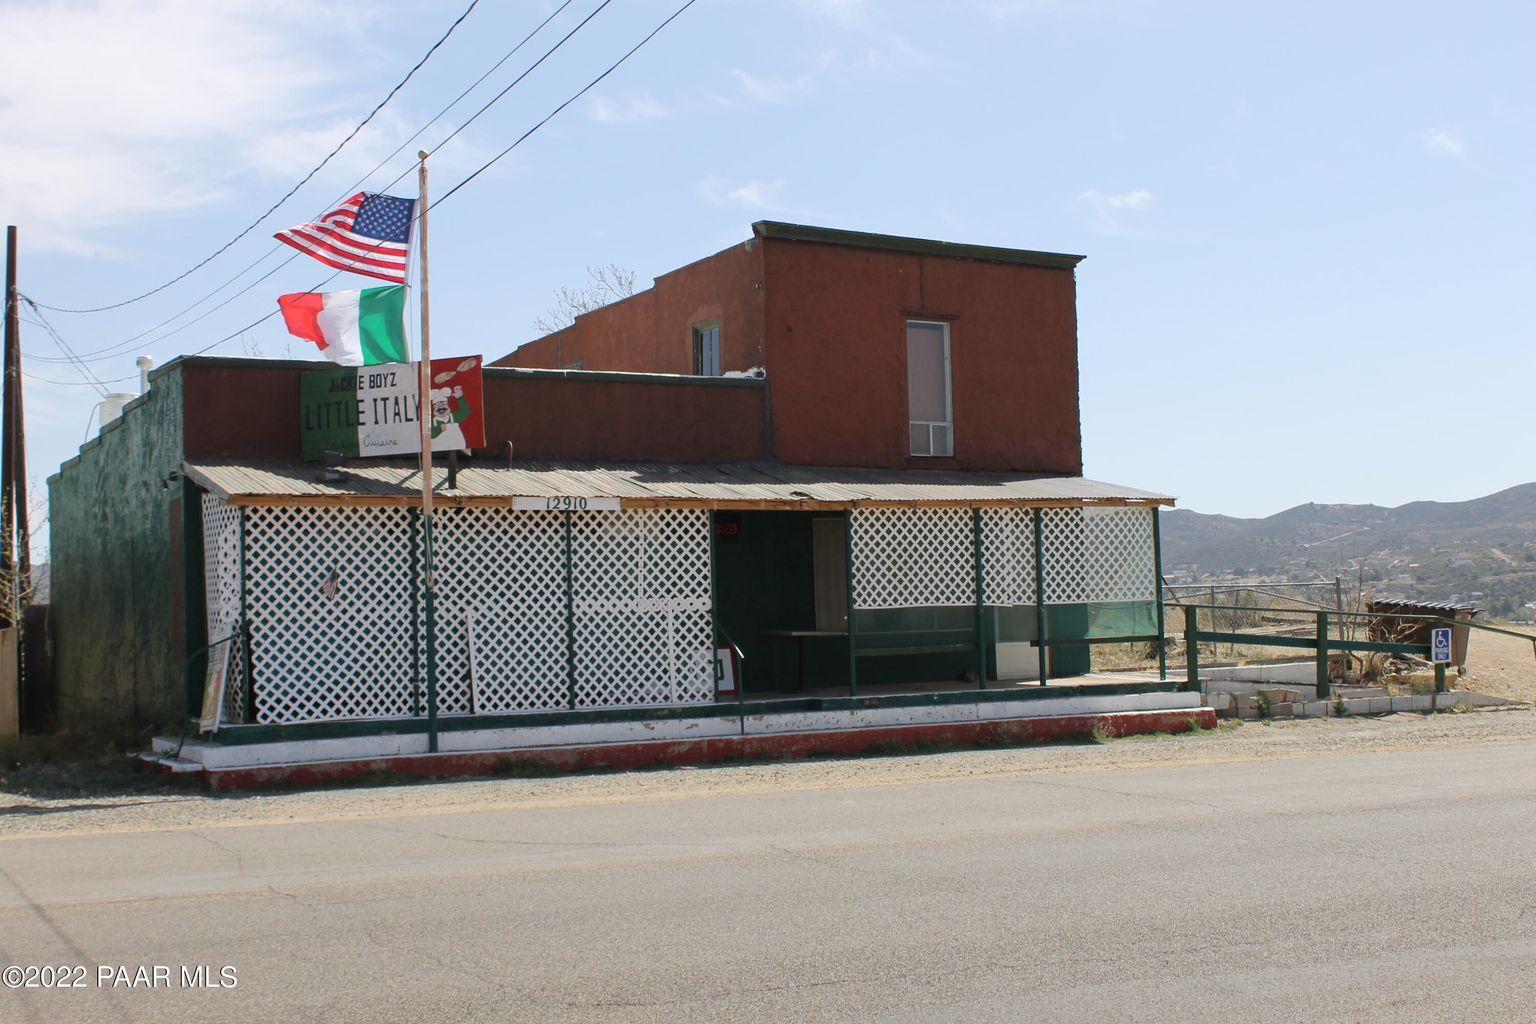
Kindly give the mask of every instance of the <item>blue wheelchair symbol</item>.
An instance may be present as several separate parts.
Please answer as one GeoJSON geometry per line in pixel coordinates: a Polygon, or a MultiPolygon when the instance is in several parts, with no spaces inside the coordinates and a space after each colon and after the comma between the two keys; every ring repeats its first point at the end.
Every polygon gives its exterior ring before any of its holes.
{"type": "Polygon", "coordinates": [[[1452,660],[1451,655],[1451,628],[1434,628],[1431,633],[1431,648],[1432,652],[1431,661],[1435,663],[1448,663],[1452,660]]]}

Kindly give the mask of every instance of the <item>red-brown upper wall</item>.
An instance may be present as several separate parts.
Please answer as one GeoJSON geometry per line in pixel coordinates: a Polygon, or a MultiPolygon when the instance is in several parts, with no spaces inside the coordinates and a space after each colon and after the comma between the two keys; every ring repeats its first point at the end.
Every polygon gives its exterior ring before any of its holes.
{"type": "Polygon", "coordinates": [[[573,326],[524,345],[490,365],[535,368],[559,368],[580,362],[583,369],[686,374],[693,373],[692,326],[712,322],[720,323],[722,370],[732,371],[764,365],[761,343],[763,336],[760,244],[751,240],[656,278],[654,287],[577,317],[573,326]]]}
{"type": "Polygon", "coordinates": [[[774,458],[788,463],[1080,474],[1082,465],[1076,346],[1075,279],[1070,269],[769,237],[763,239],[767,374],[772,412],[774,458]],[[905,320],[939,320],[950,324],[954,459],[909,456],[905,320]]]}
{"type": "Polygon", "coordinates": [[[692,371],[692,325],[719,319],[725,371],[765,366],[772,428],[771,457],[790,463],[884,467],[937,468],[1079,474],[1082,466],[1075,303],[1075,256],[939,242],[767,222],[754,225],[754,239],[657,279],[656,288],[579,317],[573,327],[525,346],[498,362],[503,365],[554,366],[579,361],[588,370],[692,371]],[[909,319],[938,320],[950,325],[954,458],[909,456],[905,323],[909,319]]]}
{"type": "MultiPolygon", "coordinates": [[[[505,459],[507,442],[512,442],[516,459],[698,462],[743,461],[766,458],[764,388],[761,381],[673,377],[647,380],[644,376],[576,372],[554,373],[487,370],[484,379],[487,446],[476,453],[505,459]]],[[[324,364],[222,359],[187,359],[183,369],[184,458],[299,458],[299,373],[324,364]]]]}

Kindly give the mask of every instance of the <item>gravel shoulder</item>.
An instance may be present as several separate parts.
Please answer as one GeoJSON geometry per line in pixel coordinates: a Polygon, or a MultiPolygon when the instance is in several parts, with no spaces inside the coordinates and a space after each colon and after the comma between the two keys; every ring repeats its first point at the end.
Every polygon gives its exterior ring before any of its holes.
{"type": "Polygon", "coordinates": [[[1205,733],[1128,738],[1101,743],[954,751],[922,755],[752,763],[540,778],[499,778],[228,795],[151,786],[108,793],[0,792],[0,844],[39,835],[90,834],[237,827],[394,816],[468,813],[484,810],[683,800],[797,790],[880,787],[965,778],[983,778],[1331,756],[1389,751],[1518,743],[1536,741],[1536,709],[1522,708],[1472,713],[1301,720],[1233,725],[1205,733]]]}

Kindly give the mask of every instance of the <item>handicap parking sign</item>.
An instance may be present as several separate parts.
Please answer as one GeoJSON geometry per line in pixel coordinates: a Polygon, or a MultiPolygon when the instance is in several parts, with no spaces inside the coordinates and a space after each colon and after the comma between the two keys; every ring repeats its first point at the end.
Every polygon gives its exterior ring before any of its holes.
{"type": "Polygon", "coordinates": [[[1431,662],[1439,664],[1452,662],[1451,641],[1452,630],[1446,627],[1432,629],[1431,634],[1431,662]]]}

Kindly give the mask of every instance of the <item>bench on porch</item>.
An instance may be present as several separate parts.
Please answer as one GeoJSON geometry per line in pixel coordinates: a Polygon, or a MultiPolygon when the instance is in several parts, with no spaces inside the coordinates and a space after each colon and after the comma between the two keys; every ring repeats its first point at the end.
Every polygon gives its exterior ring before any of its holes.
{"type": "Polygon", "coordinates": [[[976,631],[972,629],[941,629],[931,630],[888,632],[858,632],[855,637],[855,654],[859,657],[873,657],[967,652],[975,652],[977,646],[976,631]]]}

